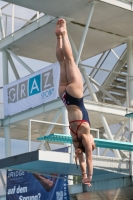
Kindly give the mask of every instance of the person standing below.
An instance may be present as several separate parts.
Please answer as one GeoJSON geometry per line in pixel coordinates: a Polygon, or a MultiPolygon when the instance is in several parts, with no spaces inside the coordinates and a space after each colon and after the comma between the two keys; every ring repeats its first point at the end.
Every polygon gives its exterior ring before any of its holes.
{"type": "Polygon", "coordinates": [[[87,184],[90,188],[93,173],[92,154],[92,150],[94,150],[94,146],[95,146],[93,137],[90,133],[90,123],[87,110],[85,109],[83,101],[83,86],[82,77],[78,67],[77,66],[74,60],[72,50],[67,33],[66,22],[63,18],[60,18],[57,23],[56,26],[55,32],[57,39],[56,52],[56,56],[60,65],[60,75],[59,90],[59,94],[61,98],[67,109],[68,113],[69,128],[70,128],[72,138],[75,149],[76,158],[76,162],[78,157],[82,175],[82,184],[87,184]],[[85,153],[86,157],[86,162],[85,162],[83,154],[83,152],[85,153]],[[86,164],[87,166],[87,173],[86,170],[86,164]]]}

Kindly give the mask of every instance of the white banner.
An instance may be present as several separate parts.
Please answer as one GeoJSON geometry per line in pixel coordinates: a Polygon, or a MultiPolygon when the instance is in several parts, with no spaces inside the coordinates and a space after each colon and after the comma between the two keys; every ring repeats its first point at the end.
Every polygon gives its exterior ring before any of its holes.
{"type": "Polygon", "coordinates": [[[3,88],[4,96],[4,116],[12,115],[13,114],[35,107],[39,105],[53,100],[57,98],[58,96],[58,90],[59,80],[60,68],[58,63],[55,63],[43,69],[23,78],[4,86],[3,88]]]}

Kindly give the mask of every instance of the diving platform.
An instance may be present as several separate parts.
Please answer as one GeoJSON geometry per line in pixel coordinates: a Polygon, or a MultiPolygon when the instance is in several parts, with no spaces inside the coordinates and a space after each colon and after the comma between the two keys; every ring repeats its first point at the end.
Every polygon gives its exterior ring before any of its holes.
{"type": "Polygon", "coordinates": [[[19,170],[26,171],[33,173],[50,174],[50,173],[59,174],[81,175],[80,169],[78,167],[78,171],[75,164],[70,164],[70,154],[68,153],[55,152],[51,151],[46,151],[38,150],[36,151],[30,152],[14,156],[2,159],[1,161],[0,159],[0,167],[3,168],[15,170],[19,170]]]}
{"type": "MultiPolygon", "coordinates": [[[[27,171],[32,173],[51,174],[59,174],[70,175],[81,176],[80,166],[77,170],[77,168],[75,163],[70,163],[71,159],[71,157],[70,153],[66,153],[51,151],[47,151],[38,150],[34,151],[18,155],[5,158],[0,160],[0,167],[4,169],[8,169],[17,170],[27,171]]],[[[94,172],[96,175],[100,175],[99,178],[100,179],[102,178],[101,174],[105,174],[106,173],[110,174],[110,178],[112,176],[112,172],[107,171],[101,168],[99,170],[97,166],[94,170],[94,172]]],[[[118,175],[121,176],[121,172],[118,172],[118,175]]]]}
{"type": "MultiPolygon", "coordinates": [[[[94,138],[94,141],[96,145],[96,147],[108,148],[113,149],[125,150],[129,151],[133,151],[133,143],[128,142],[124,142],[111,140],[100,139],[94,138]]],[[[66,143],[68,143],[72,144],[72,137],[70,135],[58,134],[50,134],[50,135],[37,138],[37,140],[44,140],[48,142],[66,143]]]]}
{"type": "MultiPolygon", "coordinates": [[[[53,151],[47,151],[37,150],[35,151],[29,152],[22,154],[9,157],[0,160],[0,167],[4,169],[8,169],[17,170],[27,171],[32,173],[49,174],[59,174],[70,175],[81,176],[80,166],[77,170],[77,168],[75,163],[71,163],[71,154],[69,153],[65,153],[53,151]]],[[[113,170],[108,170],[108,167],[104,168],[100,167],[94,167],[94,174],[93,179],[94,181],[98,181],[103,180],[106,176],[109,178],[113,178],[128,177],[129,175],[129,171],[126,172],[121,170],[115,170],[115,174],[113,170]]],[[[112,163],[110,158],[110,165],[108,162],[108,166],[113,164],[112,163]]],[[[122,162],[122,161],[123,160],[119,161],[122,162]]]]}
{"type": "MultiPolygon", "coordinates": [[[[32,173],[47,174],[55,174],[74,175],[81,176],[80,168],[77,169],[75,164],[71,163],[70,162],[70,154],[68,153],[55,152],[47,151],[37,150],[35,151],[26,153],[10,157],[5,158],[0,160],[0,164],[1,168],[6,169],[18,170],[27,171],[32,173]]],[[[92,186],[93,187],[89,188],[85,185],[79,184],[73,185],[69,185],[69,193],[72,199],[76,197],[78,199],[83,199],[83,196],[85,200],[86,199],[95,200],[94,196],[100,195],[104,195],[104,194],[109,192],[110,189],[110,194],[111,194],[118,190],[120,191],[122,187],[123,192],[124,190],[129,191],[129,187],[131,189],[132,184],[132,180],[130,175],[127,173],[117,172],[111,171],[106,168],[107,169],[103,169],[96,167],[94,167],[94,174],[92,182],[92,186]]],[[[132,189],[128,195],[129,198],[129,194],[132,195],[132,189]]],[[[105,198],[101,199],[104,200],[105,198]]]]}

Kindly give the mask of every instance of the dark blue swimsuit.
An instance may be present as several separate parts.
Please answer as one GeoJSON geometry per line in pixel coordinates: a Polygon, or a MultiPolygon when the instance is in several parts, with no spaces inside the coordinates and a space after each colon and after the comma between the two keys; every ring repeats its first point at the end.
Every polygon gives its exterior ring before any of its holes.
{"type": "Polygon", "coordinates": [[[78,120],[70,121],[69,124],[75,122],[80,122],[80,123],[77,127],[77,128],[76,132],[73,131],[69,125],[69,127],[71,131],[75,134],[78,140],[79,140],[78,135],[77,133],[78,129],[83,122],[86,122],[90,124],[90,122],[89,118],[88,113],[84,105],[83,98],[84,97],[80,98],[77,98],[73,97],[65,91],[62,96],[62,99],[63,103],[67,106],[71,105],[75,105],[79,107],[79,108],[82,112],[83,115],[82,120],[78,120]]]}
{"type": "Polygon", "coordinates": [[[82,112],[83,116],[82,120],[84,120],[90,123],[88,113],[84,105],[83,98],[84,97],[80,98],[77,98],[73,97],[70,95],[65,91],[62,96],[62,100],[63,102],[66,106],[71,105],[75,105],[79,107],[79,108],[82,112]]]}

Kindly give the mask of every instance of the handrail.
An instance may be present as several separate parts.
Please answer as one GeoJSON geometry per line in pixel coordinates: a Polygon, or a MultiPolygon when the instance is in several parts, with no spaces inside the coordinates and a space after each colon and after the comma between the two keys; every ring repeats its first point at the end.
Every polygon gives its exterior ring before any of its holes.
{"type": "MultiPolygon", "coordinates": [[[[10,15],[11,14],[7,14],[3,12],[2,12],[4,8],[5,7],[1,7],[0,10],[1,11],[0,18],[0,25],[1,29],[0,27],[1,36],[0,40],[1,40],[6,37],[10,35],[19,30],[25,26],[26,26],[31,23],[32,23],[36,20],[39,20],[41,18],[40,14],[42,14],[36,11],[36,14],[30,18],[29,19],[25,19],[20,16],[20,17],[15,16],[14,14],[15,12],[14,13],[15,6],[16,5],[12,4],[12,14],[10,15]],[[8,29],[6,28],[7,24],[7,17],[10,17],[12,19],[11,26],[11,30],[7,30],[9,31],[7,35],[6,30],[8,29]],[[23,21],[22,26],[20,26],[16,28],[15,23],[15,19],[23,21]],[[3,15],[6,19],[5,21],[6,23],[5,25],[3,22],[3,15]]],[[[8,6],[7,4],[6,7],[8,6]]]]}

